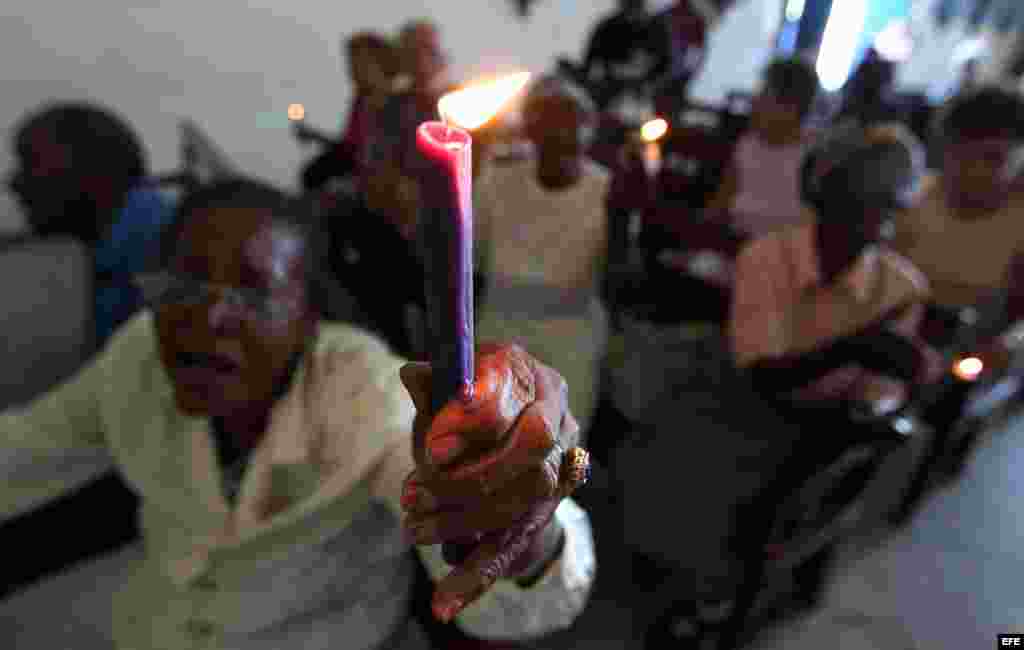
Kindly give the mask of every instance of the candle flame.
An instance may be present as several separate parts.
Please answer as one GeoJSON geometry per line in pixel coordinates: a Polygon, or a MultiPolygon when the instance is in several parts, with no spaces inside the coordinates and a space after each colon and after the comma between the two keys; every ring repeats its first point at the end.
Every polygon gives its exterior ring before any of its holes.
{"type": "Polygon", "coordinates": [[[981,359],[974,357],[969,357],[957,361],[953,370],[955,375],[960,379],[964,381],[971,382],[975,381],[981,374],[984,368],[984,364],[981,359]]]}
{"type": "Polygon", "coordinates": [[[667,133],[669,126],[667,121],[661,118],[657,118],[649,121],[644,124],[641,129],[641,136],[644,141],[650,143],[655,142],[663,137],[667,133]]]}
{"type": "Polygon", "coordinates": [[[305,117],[305,109],[303,104],[299,103],[293,103],[288,106],[287,113],[289,120],[294,121],[302,121],[305,117]]]}
{"type": "Polygon", "coordinates": [[[507,103],[525,87],[530,77],[527,71],[484,82],[476,83],[443,96],[439,102],[438,108],[442,118],[445,122],[471,131],[480,128],[496,116],[507,103]]]}

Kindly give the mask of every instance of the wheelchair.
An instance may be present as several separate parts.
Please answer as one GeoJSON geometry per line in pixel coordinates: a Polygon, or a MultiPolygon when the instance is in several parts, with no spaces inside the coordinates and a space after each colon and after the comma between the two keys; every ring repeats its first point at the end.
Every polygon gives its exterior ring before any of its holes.
{"type": "Polygon", "coordinates": [[[926,339],[942,352],[949,369],[942,381],[924,391],[915,407],[920,416],[927,420],[936,434],[913,478],[899,510],[893,513],[893,525],[903,525],[910,521],[932,488],[948,484],[959,478],[986,430],[1017,407],[1024,387],[1024,369],[1019,349],[1024,337],[1024,331],[1019,324],[1011,324],[1006,315],[1006,292],[997,292],[973,305],[959,308],[930,305],[924,328],[926,339]],[[1011,351],[1009,363],[1002,367],[986,368],[985,345],[997,338],[1003,339],[1011,351]]]}
{"type": "MultiPolygon", "coordinates": [[[[815,608],[823,591],[839,545],[853,535],[883,525],[889,509],[872,501],[882,483],[880,470],[910,444],[931,436],[929,425],[908,409],[875,411],[853,406],[837,412],[835,429],[847,434],[821,436],[821,418],[809,415],[805,431],[794,438],[799,454],[782,454],[780,463],[752,499],[736,506],[730,542],[736,587],[716,608],[702,609],[692,599],[672,600],[673,586],[683,580],[664,548],[630,543],[638,588],[656,595],[650,611],[656,612],[647,628],[645,647],[654,650],[677,647],[685,638],[696,647],[739,648],[770,623],[815,608]]],[[[666,426],[651,415],[655,402],[693,400],[698,386],[710,387],[703,399],[705,404],[720,403],[720,409],[745,410],[755,406],[732,392],[744,380],[730,364],[720,330],[709,323],[701,333],[693,328],[651,323],[640,308],[623,319],[632,348],[627,356],[634,369],[625,368],[613,382],[606,417],[616,420],[628,435],[614,444],[607,461],[614,494],[623,491],[631,480],[644,480],[631,474],[624,451],[643,439],[653,442],[666,435],[666,426]],[[667,359],[673,368],[660,371],[652,366],[667,359]]],[[[626,530],[628,500],[617,496],[621,530],[626,530]]],[[[777,405],[765,401],[759,408],[777,410],[777,405]]],[[[906,475],[902,467],[893,474],[906,475]]]]}

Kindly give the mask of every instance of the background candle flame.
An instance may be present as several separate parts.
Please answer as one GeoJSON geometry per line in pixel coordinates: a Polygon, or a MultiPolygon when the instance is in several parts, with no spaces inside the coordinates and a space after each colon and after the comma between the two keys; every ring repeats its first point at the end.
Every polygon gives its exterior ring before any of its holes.
{"type": "Polygon", "coordinates": [[[302,121],[305,117],[305,109],[302,103],[293,103],[288,106],[287,113],[289,120],[294,121],[302,121]]]}
{"type": "Polygon", "coordinates": [[[661,138],[667,133],[669,126],[667,121],[661,118],[657,118],[649,121],[644,124],[641,129],[641,136],[644,141],[649,143],[655,142],[661,138]]]}
{"type": "Polygon", "coordinates": [[[484,82],[476,83],[443,96],[438,103],[438,108],[442,118],[446,122],[470,131],[480,128],[497,115],[506,104],[526,86],[531,76],[527,71],[484,82]]]}
{"type": "Polygon", "coordinates": [[[959,360],[954,367],[954,374],[962,380],[970,382],[976,380],[980,375],[984,368],[984,364],[981,359],[974,357],[969,357],[959,360]]]}

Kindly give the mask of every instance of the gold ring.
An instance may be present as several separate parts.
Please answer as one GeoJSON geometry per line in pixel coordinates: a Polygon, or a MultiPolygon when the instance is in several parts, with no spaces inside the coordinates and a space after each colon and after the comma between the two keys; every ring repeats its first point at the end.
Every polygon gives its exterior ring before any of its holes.
{"type": "Polygon", "coordinates": [[[590,454],[584,449],[580,447],[573,447],[568,450],[563,458],[563,475],[566,481],[566,488],[570,493],[576,489],[584,485],[590,480],[591,474],[591,469],[590,454]]]}

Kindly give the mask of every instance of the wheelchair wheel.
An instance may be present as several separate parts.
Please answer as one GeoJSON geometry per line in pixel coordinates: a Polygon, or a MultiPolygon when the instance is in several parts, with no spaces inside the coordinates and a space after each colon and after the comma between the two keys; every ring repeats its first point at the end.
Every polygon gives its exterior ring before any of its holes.
{"type": "Polygon", "coordinates": [[[813,611],[819,607],[827,585],[829,574],[834,564],[838,551],[837,543],[832,543],[813,556],[806,562],[794,571],[794,579],[795,589],[793,595],[793,607],[796,613],[803,613],[813,611]]]}
{"type": "Polygon", "coordinates": [[[969,462],[976,447],[984,426],[982,422],[972,422],[966,425],[960,435],[953,442],[942,466],[942,482],[947,484],[955,481],[961,477],[969,462]]]}

